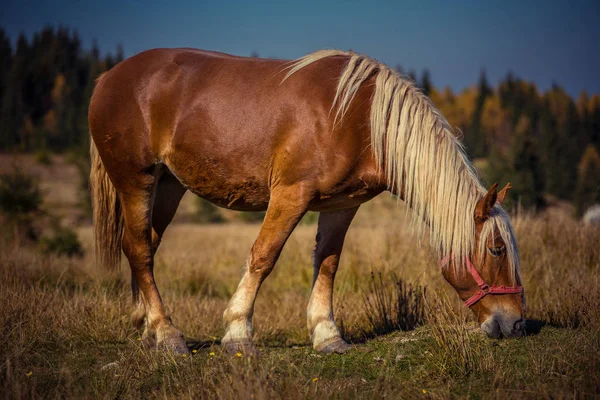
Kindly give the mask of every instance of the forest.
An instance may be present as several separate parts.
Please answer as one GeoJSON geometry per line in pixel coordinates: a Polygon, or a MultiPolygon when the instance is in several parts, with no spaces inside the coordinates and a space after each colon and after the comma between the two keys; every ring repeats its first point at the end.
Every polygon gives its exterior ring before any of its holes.
{"type": "MultiPolygon", "coordinates": [[[[427,93],[462,138],[468,153],[480,170],[486,183],[510,181],[514,189],[510,193],[510,205],[516,210],[541,210],[550,203],[563,200],[574,203],[576,216],[580,215],[590,206],[600,201],[600,94],[581,92],[575,100],[556,82],[549,90],[541,91],[534,83],[521,79],[510,72],[495,86],[488,81],[484,70],[473,80],[474,84],[457,93],[448,88],[434,88],[429,70],[424,70],[420,75],[411,70],[408,74],[427,93]]],[[[13,40],[0,28],[0,151],[6,153],[69,153],[85,158],[89,142],[87,111],[95,80],[100,73],[107,71],[123,59],[123,48],[119,45],[113,53],[102,54],[95,43],[91,49],[84,49],[77,32],[63,26],[56,27],[47,26],[29,39],[21,33],[13,49],[13,40]]]]}

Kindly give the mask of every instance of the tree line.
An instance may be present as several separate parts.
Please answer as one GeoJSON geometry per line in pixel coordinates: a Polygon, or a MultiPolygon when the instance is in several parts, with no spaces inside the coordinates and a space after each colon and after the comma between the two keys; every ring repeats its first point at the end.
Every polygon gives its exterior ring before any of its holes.
{"type": "Polygon", "coordinates": [[[96,79],[99,74],[110,69],[123,59],[123,48],[118,46],[114,55],[108,54],[102,57],[96,43],[89,52],[83,49],[77,32],[61,26],[55,29],[49,26],[34,34],[30,42],[23,33],[17,38],[16,47],[12,48],[10,39],[0,27],[0,150],[29,152],[38,150],[59,151],[78,149],[87,147],[89,141],[88,136],[87,110],[96,79]]]}
{"type": "Polygon", "coordinates": [[[483,70],[476,84],[456,94],[448,87],[440,91],[432,86],[429,72],[425,70],[419,80],[414,72],[408,73],[446,117],[462,140],[469,155],[483,171],[483,177],[489,184],[495,182],[511,182],[513,190],[509,191],[511,203],[525,209],[541,209],[546,205],[548,198],[573,201],[578,215],[591,205],[600,203],[600,95],[581,92],[576,101],[556,83],[546,92],[540,91],[534,83],[523,80],[510,73],[494,88],[490,85],[483,70]]]}
{"type": "MultiPolygon", "coordinates": [[[[469,155],[483,171],[486,182],[511,182],[514,189],[510,193],[512,202],[526,209],[543,207],[549,195],[574,202],[579,213],[600,200],[600,95],[582,92],[576,100],[556,84],[543,93],[536,86],[509,73],[496,87],[491,86],[483,71],[476,84],[456,94],[449,88],[439,89],[432,86],[430,73],[425,69],[419,79],[413,70],[407,75],[415,80],[461,135],[469,155]]],[[[114,54],[101,55],[95,43],[90,50],[83,49],[77,32],[62,26],[55,28],[49,26],[34,35],[30,41],[21,33],[13,50],[8,35],[0,27],[0,151],[74,151],[86,149],[89,141],[87,112],[96,77],[123,60],[123,49],[119,45],[114,54]]]]}

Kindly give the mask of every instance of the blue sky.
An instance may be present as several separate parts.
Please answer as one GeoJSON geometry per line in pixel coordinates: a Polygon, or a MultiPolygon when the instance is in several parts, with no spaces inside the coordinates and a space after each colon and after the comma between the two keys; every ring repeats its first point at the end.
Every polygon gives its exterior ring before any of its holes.
{"type": "Polygon", "coordinates": [[[317,49],[328,48],[350,49],[372,56],[392,66],[399,64],[406,70],[429,68],[435,86],[448,86],[458,90],[475,83],[481,69],[486,68],[490,82],[495,83],[510,71],[522,78],[534,81],[543,89],[549,88],[554,81],[574,96],[583,90],[600,94],[600,6],[598,1],[438,1],[271,1],[126,1],[106,0],[99,2],[64,0],[3,0],[0,24],[14,40],[21,30],[29,36],[47,24],[63,24],[78,30],[85,47],[89,48],[95,37],[102,52],[113,51],[118,43],[123,43],[126,57],[153,47],[196,47],[243,55],[256,51],[261,55],[282,58],[295,58],[317,49]]]}

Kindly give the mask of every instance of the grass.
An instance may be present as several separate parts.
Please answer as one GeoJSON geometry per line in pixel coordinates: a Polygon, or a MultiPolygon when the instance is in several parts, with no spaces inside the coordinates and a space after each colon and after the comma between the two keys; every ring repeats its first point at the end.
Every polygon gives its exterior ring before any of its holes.
{"type": "Polygon", "coordinates": [[[274,272],[265,282],[256,303],[255,338],[261,353],[257,360],[223,354],[218,341],[224,333],[221,316],[239,280],[241,268],[260,225],[234,223],[214,225],[176,224],[170,227],[156,257],[156,277],[172,319],[195,344],[193,357],[176,357],[142,348],[130,321],[129,273],[125,262],[120,274],[110,274],[94,268],[90,226],[77,228],[86,256],[77,260],[41,254],[36,250],[0,240],[0,392],[3,398],[250,398],[593,398],[600,397],[600,231],[585,227],[568,217],[552,214],[520,218],[514,221],[521,252],[528,311],[528,337],[516,340],[492,340],[481,334],[452,289],[446,284],[428,247],[411,235],[401,207],[387,198],[378,198],[361,209],[349,232],[336,282],[335,301],[336,319],[345,337],[354,343],[354,349],[346,355],[321,355],[311,349],[304,317],[312,280],[311,256],[316,226],[300,225],[289,240],[274,272]]]}

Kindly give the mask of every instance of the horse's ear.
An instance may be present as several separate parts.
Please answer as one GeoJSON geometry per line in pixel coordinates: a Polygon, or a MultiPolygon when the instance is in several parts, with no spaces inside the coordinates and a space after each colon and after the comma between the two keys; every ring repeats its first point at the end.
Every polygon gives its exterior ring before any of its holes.
{"type": "Polygon", "coordinates": [[[497,198],[497,202],[501,205],[506,197],[508,190],[512,188],[512,187],[509,181],[506,186],[499,192],[498,193],[497,198]]]}
{"type": "Polygon", "coordinates": [[[486,220],[489,216],[492,209],[497,199],[497,188],[498,184],[496,182],[488,191],[486,195],[481,198],[477,203],[475,209],[475,218],[477,222],[482,222],[486,220]]]}

